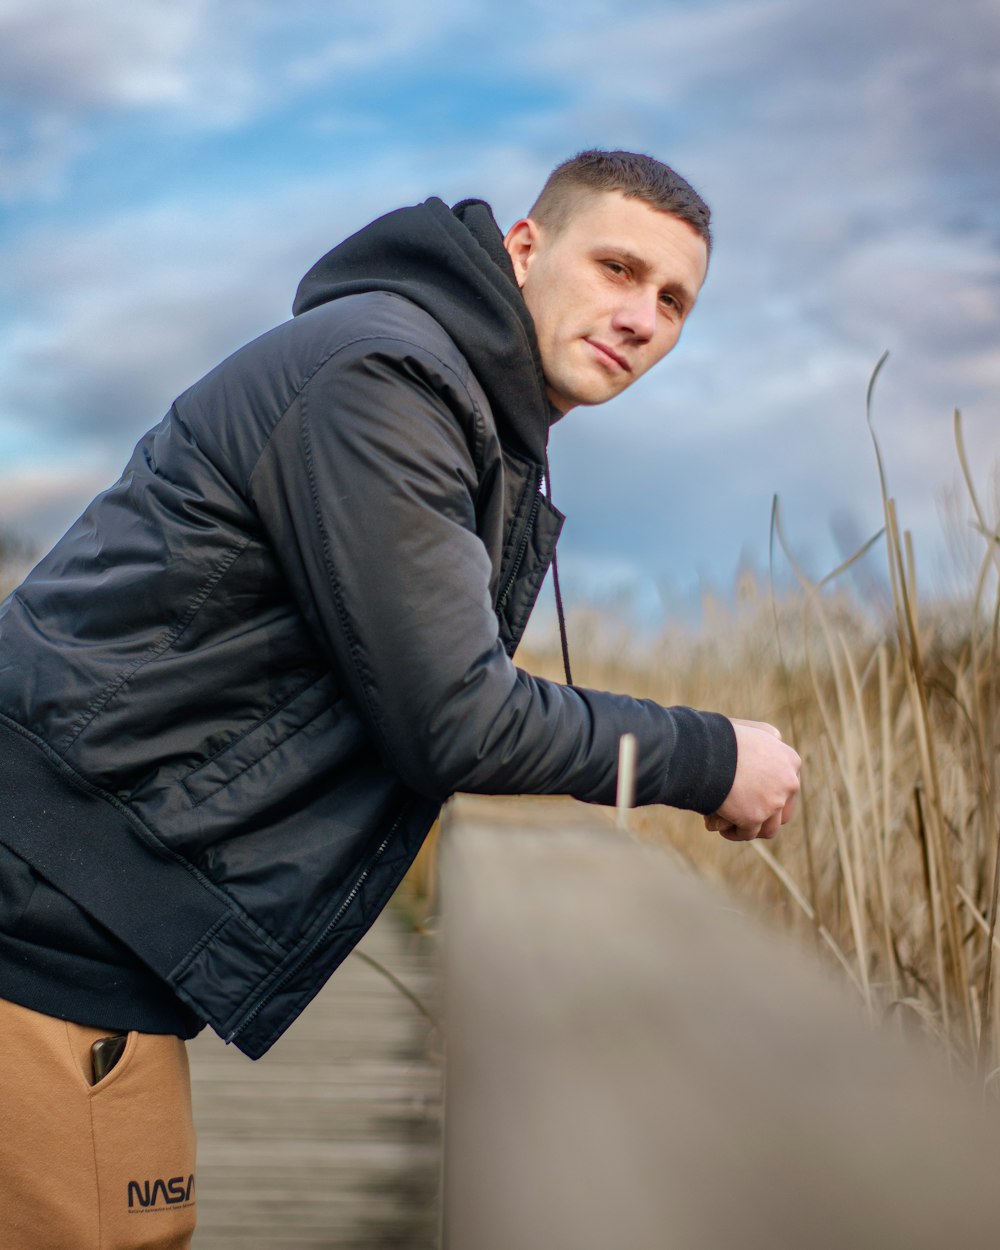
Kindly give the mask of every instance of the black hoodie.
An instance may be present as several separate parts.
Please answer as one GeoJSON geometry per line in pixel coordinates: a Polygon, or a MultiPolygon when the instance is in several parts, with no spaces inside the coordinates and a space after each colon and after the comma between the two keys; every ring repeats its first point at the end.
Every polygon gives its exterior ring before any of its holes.
{"type": "Polygon", "coordinates": [[[549,426],[558,416],[547,397],[533,323],[516,282],[513,267],[489,205],[482,200],[466,199],[450,210],[439,198],[432,198],[419,205],[400,209],[381,217],[327,253],[303,276],[292,308],[296,315],[345,295],[381,290],[402,295],[428,312],[459,346],[490,401],[494,419],[504,444],[536,462],[544,462],[549,426]]]}

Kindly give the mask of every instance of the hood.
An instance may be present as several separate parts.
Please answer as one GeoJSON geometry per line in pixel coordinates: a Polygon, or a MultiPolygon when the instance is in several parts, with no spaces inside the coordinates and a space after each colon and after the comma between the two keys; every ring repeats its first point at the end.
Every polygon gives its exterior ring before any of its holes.
{"type": "Polygon", "coordinates": [[[549,426],[559,415],[547,398],[534,326],[515,279],[513,268],[489,205],[480,200],[464,200],[451,209],[436,196],[416,206],[399,209],[376,220],[323,256],[302,279],[292,308],[295,315],[347,295],[382,289],[404,296],[433,316],[459,347],[489,399],[502,442],[538,463],[544,463],[549,426]]]}

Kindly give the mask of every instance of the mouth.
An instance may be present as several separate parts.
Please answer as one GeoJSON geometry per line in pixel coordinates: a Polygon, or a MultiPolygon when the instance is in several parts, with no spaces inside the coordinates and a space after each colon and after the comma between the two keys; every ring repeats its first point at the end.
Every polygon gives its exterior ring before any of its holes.
{"type": "Polygon", "coordinates": [[[596,340],[586,339],[587,343],[594,349],[600,359],[607,363],[615,366],[625,372],[631,372],[631,368],[626,358],[610,347],[596,340]]]}

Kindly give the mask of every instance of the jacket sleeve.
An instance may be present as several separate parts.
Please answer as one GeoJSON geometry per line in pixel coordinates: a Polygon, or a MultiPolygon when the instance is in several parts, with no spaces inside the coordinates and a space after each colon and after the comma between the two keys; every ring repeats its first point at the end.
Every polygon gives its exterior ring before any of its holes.
{"type": "Polygon", "coordinates": [[[251,477],[250,492],[300,609],[389,766],[411,789],[440,800],[454,792],[566,794],[588,801],[614,803],[619,736],[630,731],[638,738],[637,800],[714,812],[729,793],[735,770],[735,734],[726,717],[540,680],[516,668],[502,648],[490,595],[491,563],[476,529],[477,440],[483,436],[482,416],[460,378],[428,350],[396,341],[368,340],[343,347],[314,374],[275,430],[251,477]]]}

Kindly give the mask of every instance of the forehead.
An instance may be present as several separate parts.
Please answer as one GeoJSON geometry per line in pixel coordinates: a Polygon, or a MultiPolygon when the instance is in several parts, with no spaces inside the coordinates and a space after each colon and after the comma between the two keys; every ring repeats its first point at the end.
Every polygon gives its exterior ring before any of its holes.
{"type": "Polygon", "coordinates": [[[583,197],[559,233],[566,244],[589,251],[611,248],[628,252],[634,258],[641,259],[651,268],[683,266],[700,285],[707,269],[708,256],[705,242],[693,225],[638,198],[627,197],[619,191],[591,193],[583,197]]]}

